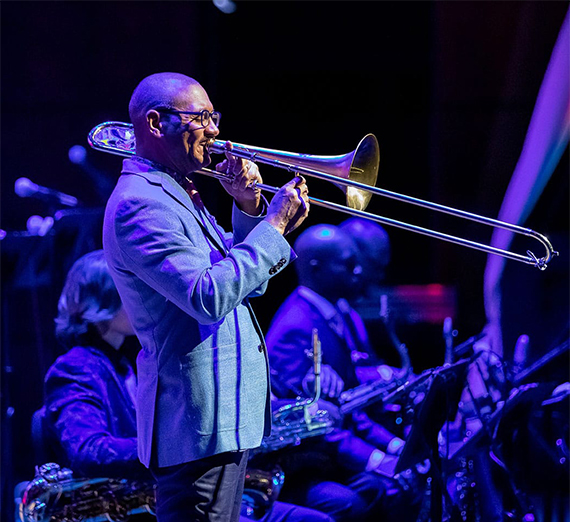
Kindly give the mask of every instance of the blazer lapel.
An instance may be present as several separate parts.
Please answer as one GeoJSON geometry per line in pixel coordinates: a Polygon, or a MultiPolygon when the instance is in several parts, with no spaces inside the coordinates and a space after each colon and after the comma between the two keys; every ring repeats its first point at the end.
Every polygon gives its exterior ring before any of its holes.
{"type": "Polygon", "coordinates": [[[175,200],[179,204],[186,208],[196,220],[206,235],[215,246],[225,255],[227,252],[227,246],[221,242],[221,240],[207,216],[200,212],[194,204],[185,189],[168,174],[155,170],[148,166],[132,160],[133,164],[131,166],[129,160],[125,160],[122,173],[141,176],[147,180],[150,184],[161,186],[162,190],[175,200]]]}
{"type": "Polygon", "coordinates": [[[227,247],[222,241],[209,218],[204,212],[199,210],[183,187],[169,176],[165,175],[161,177],[161,185],[164,191],[189,210],[198,223],[209,238],[222,253],[225,257],[227,253],[227,247]]]}

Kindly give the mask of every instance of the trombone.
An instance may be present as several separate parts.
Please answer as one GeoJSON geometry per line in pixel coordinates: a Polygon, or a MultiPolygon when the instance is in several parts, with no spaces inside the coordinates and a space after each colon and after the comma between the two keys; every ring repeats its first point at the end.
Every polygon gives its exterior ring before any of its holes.
{"type": "MultiPolygon", "coordinates": [[[[553,257],[558,256],[547,237],[531,229],[401,194],[376,187],[380,155],[378,142],[374,134],[367,134],[360,142],[355,150],[347,154],[335,156],[321,156],[301,154],[234,143],[230,153],[241,158],[331,182],[345,192],[346,206],[312,197],[308,198],[311,204],[338,211],[387,225],[399,228],[528,264],[544,270],[553,257]],[[539,258],[528,249],[525,255],[485,244],[370,213],[365,211],[372,195],[378,195],[426,208],[533,238],[540,242],[545,249],[545,255],[539,258]]],[[[136,143],[132,124],[121,122],[108,121],[95,126],[88,135],[88,142],[93,149],[127,157],[134,156],[136,143]]],[[[225,141],[212,140],[208,148],[211,153],[222,154],[228,150],[225,141]]],[[[202,167],[197,173],[227,181],[230,175],[202,167]]],[[[258,183],[255,187],[275,194],[280,188],[258,183]]]]}

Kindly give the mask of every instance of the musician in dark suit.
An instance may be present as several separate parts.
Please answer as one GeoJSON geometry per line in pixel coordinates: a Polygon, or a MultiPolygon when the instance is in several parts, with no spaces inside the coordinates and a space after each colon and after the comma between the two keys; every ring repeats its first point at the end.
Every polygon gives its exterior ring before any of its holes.
{"type": "MultiPolygon", "coordinates": [[[[275,394],[280,398],[311,395],[315,377],[312,366],[311,345],[313,329],[317,329],[322,348],[322,397],[329,400],[337,400],[343,390],[354,388],[362,383],[356,370],[362,367],[366,380],[390,378],[382,375],[383,368],[370,348],[364,323],[347,302],[361,289],[359,278],[361,273],[355,244],[349,235],[333,225],[316,225],[304,231],[295,242],[297,272],[300,284],[280,307],[273,319],[267,335],[270,362],[275,376],[272,381],[275,394]]],[[[344,483],[346,494],[366,499],[373,491],[373,501],[366,502],[366,514],[372,518],[386,513],[388,504],[392,506],[395,497],[400,498],[397,484],[391,481],[397,458],[404,446],[404,441],[373,420],[362,410],[355,410],[346,420],[346,429],[337,430],[326,436],[328,451],[337,465],[327,469],[328,481],[334,481],[336,490],[344,483]]],[[[325,511],[336,517],[338,512],[350,518],[340,505],[332,506],[323,490],[323,476],[316,476],[307,471],[308,483],[296,501],[325,511]]],[[[401,510],[397,519],[404,520],[401,510]]]]}

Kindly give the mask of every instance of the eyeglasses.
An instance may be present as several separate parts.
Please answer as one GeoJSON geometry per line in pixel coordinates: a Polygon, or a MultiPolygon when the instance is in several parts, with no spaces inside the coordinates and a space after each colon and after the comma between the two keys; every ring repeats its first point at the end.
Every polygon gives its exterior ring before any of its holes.
{"type": "Polygon", "coordinates": [[[181,111],[173,109],[161,107],[157,107],[159,108],[155,108],[156,111],[171,114],[175,114],[179,115],[184,114],[197,116],[190,121],[196,120],[199,115],[202,128],[203,127],[208,127],[211,119],[217,128],[218,127],[221,119],[221,113],[217,111],[213,111],[211,112],[205,109],[199,112],[185,111],[181,111]]]}

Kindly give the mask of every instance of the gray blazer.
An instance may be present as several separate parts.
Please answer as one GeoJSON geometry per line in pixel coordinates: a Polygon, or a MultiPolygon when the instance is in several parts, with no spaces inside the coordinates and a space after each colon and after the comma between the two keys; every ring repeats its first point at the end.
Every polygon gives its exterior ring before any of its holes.
{"type": "Polygon", "coordinates": [[[262,335],[247,298],[264,292],[269,279],[287,265],[294,255],[287,241],[266,221],[243,214],[234,204],[233,217],[234,235],[223,232],[225,246],[214,230],[214,225],[199,211],[185,191],[172,177],[134,159],[124,160],[123,172],[107,204],[103,230],[103,245],[110,270],[126,310],[143,348],[138,356],[137,423],[139,459],[148,467],[152,460],[160,467],[179,464],[222,452],[257,447],[270,429],[271,421],[267,356],[262,335]]]}

